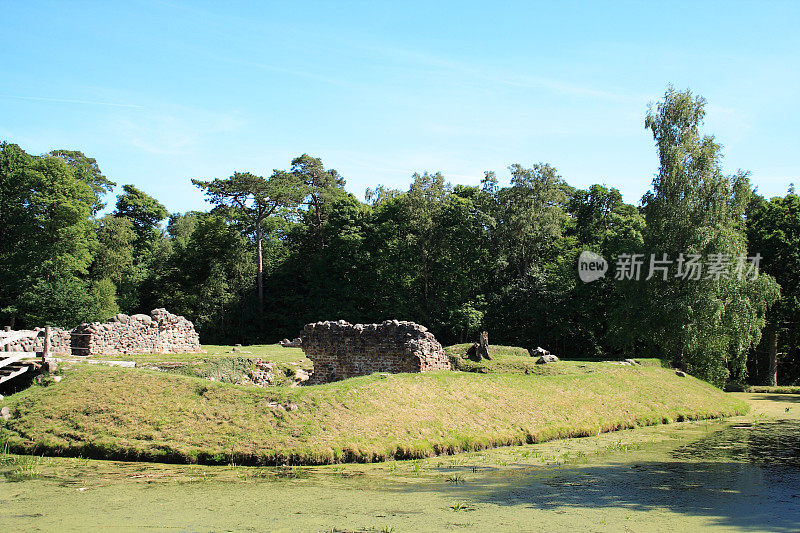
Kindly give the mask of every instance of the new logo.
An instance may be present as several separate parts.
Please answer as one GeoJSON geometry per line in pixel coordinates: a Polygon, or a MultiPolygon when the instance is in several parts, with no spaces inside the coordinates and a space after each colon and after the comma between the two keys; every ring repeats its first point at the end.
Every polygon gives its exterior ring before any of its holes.
{"type": "Polygon", "coordinates": [[[600,255],[591,251],[586,250],[581,253],[578,259],[578,273],[581,281],[588,283],[596,280],[604,276],[608,269],[608,262],[600,255]]]}

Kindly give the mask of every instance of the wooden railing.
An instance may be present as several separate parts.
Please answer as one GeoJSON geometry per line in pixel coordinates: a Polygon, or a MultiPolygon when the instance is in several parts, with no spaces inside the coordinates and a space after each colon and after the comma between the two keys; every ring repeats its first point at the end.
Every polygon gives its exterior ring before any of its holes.
{"type": "Polygon", "coordinates": [[[47,326],[43,332],[36,333],[23,331],[19,332],[12,332],[7,326],[4,331],[0,333],[0,384],[28,371],[41,367],[45,367],[47,360],[51,355],[51,328],[47,326]],[[35,339],[43,335],[42,352],[10,351],[10,347],[13,343],[25,339],[35,339]]]}

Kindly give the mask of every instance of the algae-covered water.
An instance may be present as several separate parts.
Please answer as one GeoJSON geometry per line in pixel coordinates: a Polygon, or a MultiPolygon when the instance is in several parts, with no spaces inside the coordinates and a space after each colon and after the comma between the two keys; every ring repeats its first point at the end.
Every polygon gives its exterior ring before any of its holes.
{"type": "Polygon", "coordinates": [[[750,415],[722,422],[692,422],[638,429],[584,438],[430,459],[377,464],[271,468],[182,466],[4,455],[0,467],[0,531],[142,530],[213,531],[493,531],[578,530],[685,531],[698,529],[800,531],[800,395],[741,395],[753,406],[750,415]]]}

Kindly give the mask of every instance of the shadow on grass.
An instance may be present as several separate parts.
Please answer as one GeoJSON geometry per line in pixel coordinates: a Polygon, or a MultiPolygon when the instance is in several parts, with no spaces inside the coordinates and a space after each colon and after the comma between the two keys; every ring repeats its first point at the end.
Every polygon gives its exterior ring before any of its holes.
{"type": "Polygon", "coordinates": [[[630,462],[586,466],[534,467],[493,472],[465,483],[458,491],[461,498],[502,506],[518,506],[541,510],[620,509],[624,511],[659,511],[664,509],[689,516],[708,518],[713,524],[726,527],[776,531],[800,531],[800,421],[783,421],[752,426],[731,426],[671,452],[644,451],[632,454],[630,462]]]}
{"type": "Polygon", "coordinates": [[[788,402],[793,403],[800,403],[800,395],[796,394],[784,393],[755,393],[751,400],[756,401],[788,402]]]}

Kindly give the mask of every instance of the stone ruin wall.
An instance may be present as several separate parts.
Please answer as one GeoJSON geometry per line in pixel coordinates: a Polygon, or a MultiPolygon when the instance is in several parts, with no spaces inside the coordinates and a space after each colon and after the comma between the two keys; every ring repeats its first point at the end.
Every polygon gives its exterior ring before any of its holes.
{"type": "Polygon", "coordinates": [[[397,373],[406,372],[423,372],[437,370],[451,370],[451,365],[441,345],[425,327],[412,322],[392,320],[377,324],[351,324],[341,320],[312,323],[305,326],[302,336],[302,348],[314,365],[314,371],[308,383],[324,383],[379,372],[397,373]]]}
{"type": "Polygon", "coordinates": [[[72,354],[80,356],[161,353],[197,353],[201,351],[199,336],[196,332],[192,323],[182,316],[175,315],[163,309],[155,309],[149,315],[139,314],[130,316],[119,314],[104,323],[96,322],[79,325],[72,331],[71,338],[72,354]]]}
{"type": "MultiPolygon", "coordinates": [[[[16,341],[4,347],[0,347],[0,351],[17,352],[44,352],[44,328],[36,328],[33,330],[10,330],[9,333],[16,333],[24,331],[32,336],[25,338],[16,341]]],[[[59,328],[51,328],[51,355],[71,355],[71,331],[59,328]]]]}

